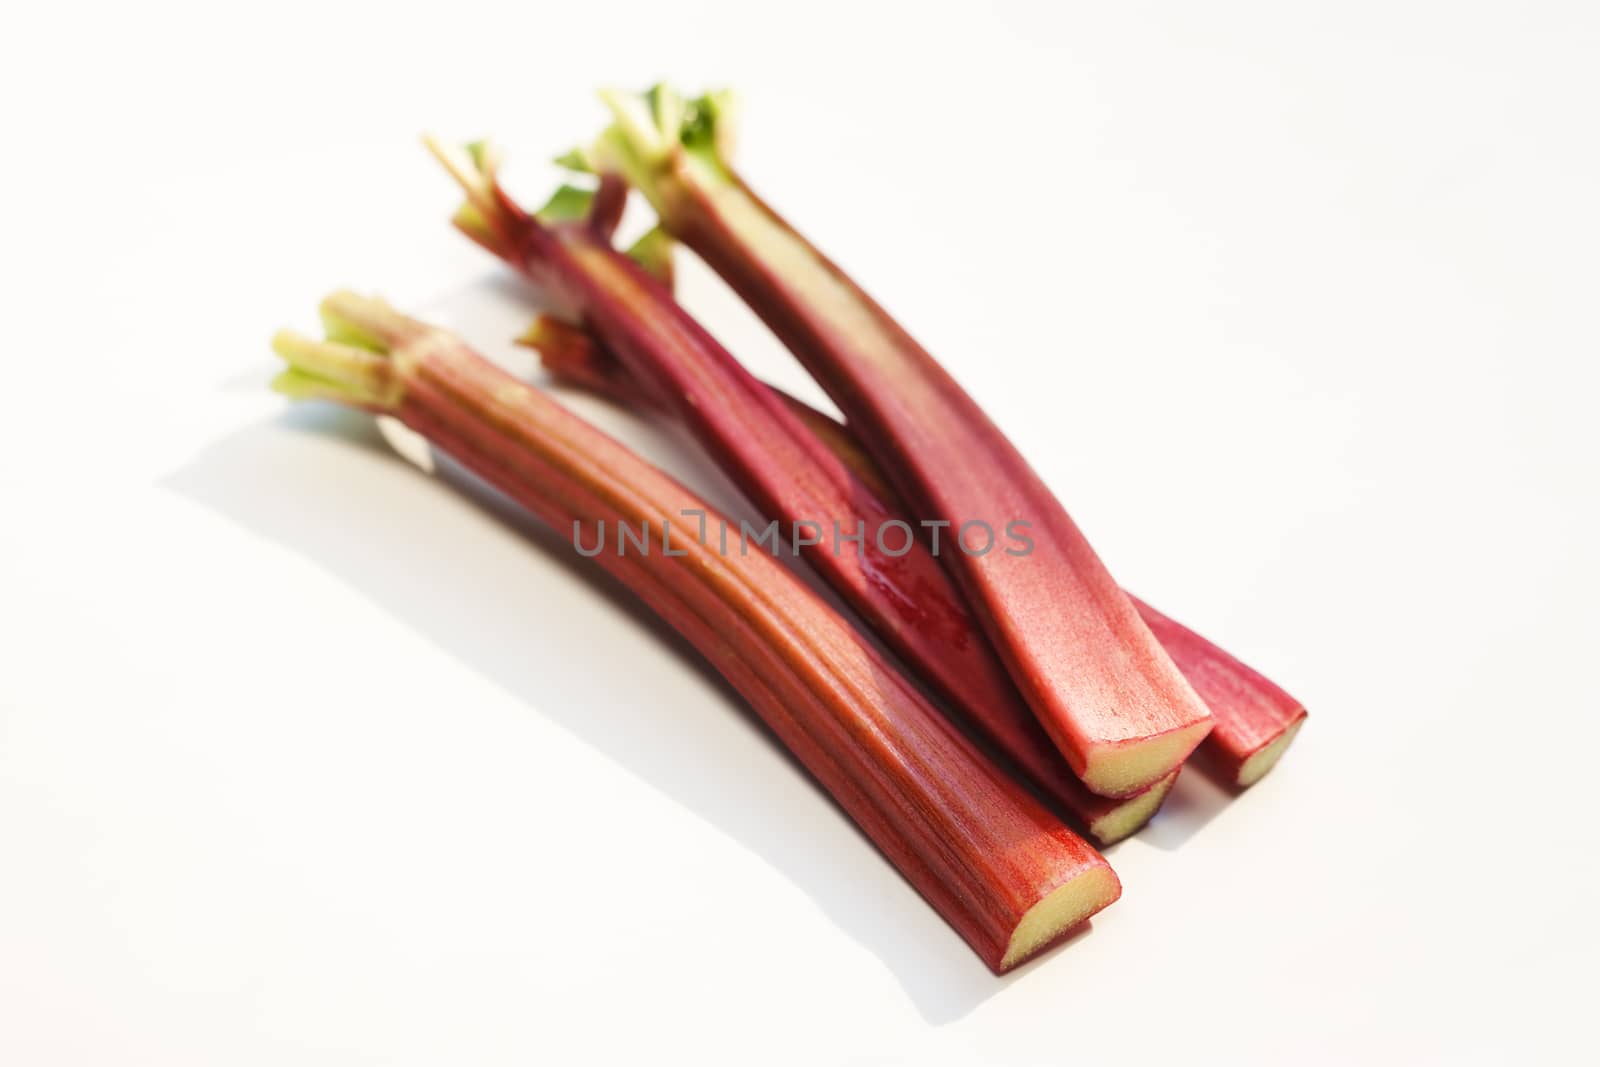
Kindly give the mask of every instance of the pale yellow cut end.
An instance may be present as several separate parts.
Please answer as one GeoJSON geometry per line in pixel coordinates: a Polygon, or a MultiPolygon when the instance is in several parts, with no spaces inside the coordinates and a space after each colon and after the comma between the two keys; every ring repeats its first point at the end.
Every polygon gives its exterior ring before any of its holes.
{"type": "Polygon", "coordinates": [[[1251,786],[1261,779],[1276,763],[1286,750],[1305,721],[1304,716],[1292,725],[1278,738],[1249,757],[1242,766],[1238,775],[1237,783],[1240,788],[1251,786]]]}
{"type": "Polygon", "coordinates": [[[1176,771],[1144,792],[1125,802],[1090,824],[1090,832],[1102,846],[1108,846],[1127,837],[1141,828],[1156,814],[1178,778],[1176,771]]]}
{"type": "Polygon", "coordinates": [[[1055,889],[1026,912],[1014,931],[999,969],[1004,972],[1019,964],[1047,945],[1063,932],[1088,918],[1117,899],[1121,891],[1120,883],[1109,867],[1099,866],[1084,872],[1055,889]]]}
{"type": "Polygon", "coordinates": [[[1212,722],[1208,719],[1187,727],[1164,734],[1150,740],[1130,744],[1101,747],[1091,752],[1083,781],[1090,790],[1102,796],[1115,797],[1129,795],[1155,782],[1177,768],[1210,730],[1212,722]]]}

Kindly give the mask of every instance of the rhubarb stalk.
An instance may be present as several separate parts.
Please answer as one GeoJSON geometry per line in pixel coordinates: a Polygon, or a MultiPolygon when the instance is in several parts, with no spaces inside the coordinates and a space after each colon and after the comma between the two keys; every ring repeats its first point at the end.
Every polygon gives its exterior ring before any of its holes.
{"type": "Polygon", "coordinates": [[[1144,620],[1213,714],[1216,725],[1200,750],[1205,765],[1236,788],[1244,789],[1256,783],[1279,761],[1308,716],[1302,704],[1279,686],[1210,641],[1130,595],[1144,620]]]}
{"type": "MultiPolygon", "coordinates": [[[[1280,687],[1209,640],[1174,621],[1129,593],[1140,615],[1211,712],[1215,726],[1200,748],[1203,766],[1229,784],[1242,789],[1257,782],[1281,757],[1307,715],[1301,703],[1280,687]]],[[[635,411],[657,406],[632,381],[618,360],[581,328],[542,314],[518,341],[538,351],[542,364],[555,378],[635,411]]],[[[855,474],[893,504],[894,498],[873,462],[845,424],[770,385],[771,389],[855,474]]],[[[1130,812],[1105,812],[1094,834],[1105,845],[1119,837],[1105,837],[1104,831],[1115,828],[1131,834],[1140,824],[1133,823],[1130,812]]],[[[1133,805],[1144,799],[1142,795],[1126,804],[1133,805]]]]}
{"type": "MultiPolygon", "coordinates": [[[[461,229],[578,315],[627,369],[629,391],[677,414],[768,520],[779,521],[814,568],[909,664],[1010,762],[1105,843],[1140,826],[1157,807],[1170,781],[1109,801],[1085,788],[1033,717],[946,571],[897,510],[857,476],[787,403],[747,371],[676,302],[662,277],[666,262],[658,253],[648,266],[611,248],[609,227],[579,208],[582,194],[564,189],[539,213],[519,209],[497,182],[493,154],[482,145],[459,154],[433,143],[434,151],[460,182],[469,200],[456,220],[461,229]]],[[[553,352],[569,342],[555,322],[544,322],[542,343],[553,352]]]]}
{"type": "Polygon", "coordinates": [[[1105,796],[1128,795],[1176,769],[1212,727],[1205,708],[1049,488],[961,386],[871,298],[755,195],[727,162],[723,98],[712,96],[690,102],[659,88],[646,94],[603,93],[615,119],[586,158],[604,172],[619,172],[649,199],[666,231],[689,246],[728,282],[804,364],[845,414],[854,433],[920,519],[948,523],[953,533],[972,521],[998,528],[1022,523],[1034,547],[1026,554],[955,552],[943,556],[1039,720],[1089,788],[1105,796]]]}
{"type": "Polygon", "coordinates": [[[997,973],[1014,967],[1117,898],[1121,886],[1105,859],[983,755],[833,610],[777,560],[761,554],[725,554],[687,535],[683,515],[717,515],[707,503],[559,405],[475,354],[453,335],[400,314],[383,303],[341,293],[323,303],[327,341],[280,333],[273,347],[291,366],[274,384],[291,396],[324,399],[394,416],[559,531],[604,523],[659,533],[659,550],[631,551],[623,540],[594,558],[692,643],[745,698],[902,874],[997,973]]]}

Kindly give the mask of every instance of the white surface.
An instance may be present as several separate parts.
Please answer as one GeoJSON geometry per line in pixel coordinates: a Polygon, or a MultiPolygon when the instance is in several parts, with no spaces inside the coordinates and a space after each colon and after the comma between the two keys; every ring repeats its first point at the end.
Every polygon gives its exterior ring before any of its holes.
{"type": "MultiPolygon", "coordinates": [[[[7,1064],[1036,1063],[1575,1061],[1590,1046],[1598,850],[1593,793],[1597,568],[1597,9],[1591,4],[1308,4],[836,5],[580,4],[586,15],[460,1],[402,13],[390,5],[122,5],[6,17],[0,80],[8,106],[3,211],[7,347],[0,434],[0,1061],[7,1064]],[[445,226],[455,195],[415,142],[420,130],[501,137],[530,198],[554,177],[540,162],[598,126],[591,85],[664,76],[745,90],[745,171],[952,366],[1045,471],[1123,581],[1282,681],[1312,707],[1312,721],[1277,772],[1231,805],[1193,779],[1148,833],[1112,854],[1128,891],[1085,937],[1007,981],[994,981],[710,678],[562,550],[392,458],[361,417],[287,407],[265,391],[272,328],[309,325],[324,290],[350,284],[434,311],[498,354],[526,313],[494,264],[445,226]]],[[[779,348],[701,268],[687,267],[686,300],[761,373],[804,383],[779,348]]],[[[727,498],[688,445],[581,405],[692,481],[727,498]]]]}

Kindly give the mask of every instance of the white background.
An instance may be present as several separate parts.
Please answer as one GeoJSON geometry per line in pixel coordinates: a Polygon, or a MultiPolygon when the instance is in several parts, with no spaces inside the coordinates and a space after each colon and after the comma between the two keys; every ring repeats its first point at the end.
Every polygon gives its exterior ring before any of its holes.
{"type": "MultiPolygon", "coordinates": [[[[17,1064],[993,1063],[1565,1062],[1591,1055],[1599,863],[1595,822],[1597,442],[1600,16],[1585,3],[692,4],[494,5],[92,5],[8,14],[1,42],[4,357],[0,434],[0,1063],[17,1064]],[[1147,833],[1111,852],[1127,894],[1067,947],[1006,980],[994,980],[696,661],[553,538],[394,459],[361,416],[288,406],[265,390],[275,326],[311,327],[323,291],[350,284],[443,319],[498,357],[530,311],[519,289],[445,224],[456,197],[416,137],[497,135],[529,200],[555,180],[545,160],[599,127],[593,86],[661,78],[744,90],[744,172],[949,364],[1044,471],[1123,582],[1282,681],[1313,710],[1298,743],[1266,783],[1232,803],[1193,775],[1147,833]]],[[[786,355],[702,267],[684,262],[684,299],[759,373],[805,388],[786,355]]],[[[579,401],[573,403],[721,501],[732,498],[688,442],[579,401]]]]}

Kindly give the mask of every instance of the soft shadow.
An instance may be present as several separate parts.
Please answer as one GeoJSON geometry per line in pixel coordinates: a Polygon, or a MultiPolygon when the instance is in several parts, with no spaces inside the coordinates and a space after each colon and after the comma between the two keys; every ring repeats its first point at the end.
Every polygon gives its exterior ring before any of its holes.
{"type": "Polygon", "coordinates": [[[1137,838],[1164,850],[1176,851],[1198,834],[1234,800],[1234,794],[1220,786],[1208,775],[1187,769],[1180,776],[1172,791],[1150,824],[1138,833],[1137,838]]]}
{"type": "MultiPolygon", "coordinates": [[[[851,860],[819,850],[816,836],[774,823],[749,796],[749,774],[737,774],[708,753],[697,759],[641,741],[637,709],[593,697],[607,679],[595,676],[591,637],[511,597],[491,568],[457,564],[464,547],[430,538],[426,515],[464,499],[522,533],[531,551],[562,560],[598,595],[613,603],[631,624],[650,628],[695,670],[716,677],[695,651],[600,569],[577,559],[565,539],[468,475],[446,464],[437,480],[416,475],[378,506],[343,483],[333,488],[314,468],[328,457],[328,435],[401,466],[369,416],[336,408],[308,404],[224,438],[165,481],[165,486],[312,560],[459,659],[759,855],[805,892],[834,923],[883,961],[928,1023],[941,1024],[961,1018],[1012,981],[993,977],[930,909],[909,909],[904,899],[847,875],[851,860]]],[[[741,699],[717,679],[728,713],[740,716],[782,751],[741,699]]],[[[819,801],[832,801],[816,786],[819,801]]]]}

